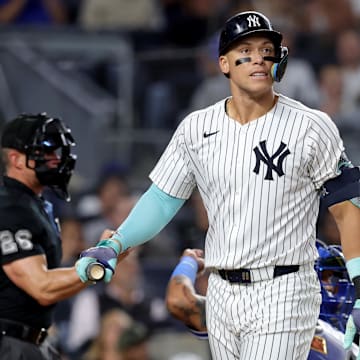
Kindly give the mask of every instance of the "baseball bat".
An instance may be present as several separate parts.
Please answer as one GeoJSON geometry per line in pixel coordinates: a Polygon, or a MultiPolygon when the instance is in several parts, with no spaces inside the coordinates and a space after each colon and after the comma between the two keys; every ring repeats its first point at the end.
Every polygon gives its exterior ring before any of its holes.
{"type": "Polygon", "coordinates": [[[89,264],[89,265],[86,270],[87,276],[90,281],[99,281],[103,279],[105,275],[105,268],[102,263],[96,262],[89,264]]]}

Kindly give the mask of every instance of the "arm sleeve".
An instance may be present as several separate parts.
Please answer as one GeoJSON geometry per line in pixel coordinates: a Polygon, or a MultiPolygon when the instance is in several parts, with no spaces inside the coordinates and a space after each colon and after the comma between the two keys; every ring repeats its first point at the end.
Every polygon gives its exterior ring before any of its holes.
{"type": "Polygon", "coordinates": [[[123,223],[119,227],[113,237],[122,243],[122,251],[135,246],[140,245],[151,239],[156,235],[168,224],[185,202],[187,200],[174,197],[167,194],[158,188],[156,185],[152,184],[148,190],[143,194],[123,223]]]}

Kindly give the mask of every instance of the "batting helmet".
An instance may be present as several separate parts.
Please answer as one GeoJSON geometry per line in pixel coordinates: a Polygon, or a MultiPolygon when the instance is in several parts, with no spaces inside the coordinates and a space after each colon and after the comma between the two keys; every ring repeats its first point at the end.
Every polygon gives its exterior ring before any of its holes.
{"type": "Polygon", "coordinates": [[[264,15],[258,12],[252,11],[247,11],[236,14],[227,20],[220,34],[219,47],[218,52],[220,56],[228,52],[234,45],[237,41],[247,36],[254,34],[262,34],[270,38],[270,40],[274,43],[275,49],[275,57],[266,59],[264,60],[270,60],[274,61],[275,65],[272,70],[272,75],[275,81],[280,81],[284,74],[286,68],[288,55],[288,49],[281,46],[282,36],[280,32],[274,30],[268,18],[264,15]]]}
{"type": "Polygon", "coordinates": [[[322,302],[320,309],[320,319],[324,320],[341,331],[344,332],[348,317],[352,309],[355,298],[355,293],[354,286],[351,282],[348,275],[343,254],[342,255],[341,247],[336,245],[327,245],[317,240],[317,247],[319,254],[319,256],[315,264],[315,268],[318,274],[321,286],[322,302]]]}

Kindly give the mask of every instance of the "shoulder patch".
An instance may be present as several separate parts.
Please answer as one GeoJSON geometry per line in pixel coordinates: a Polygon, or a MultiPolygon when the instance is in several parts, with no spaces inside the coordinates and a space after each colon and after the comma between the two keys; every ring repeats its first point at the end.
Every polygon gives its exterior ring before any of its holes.
{"type": "Polygon", "coordinates": [[[26,229],[19,229],[14,233],[8,230],[0,231],[0,248],[2,255],[10,255],[16,253],[20,251],[27,251],[33,249],[32,236],[31,232],[26,229]]]}

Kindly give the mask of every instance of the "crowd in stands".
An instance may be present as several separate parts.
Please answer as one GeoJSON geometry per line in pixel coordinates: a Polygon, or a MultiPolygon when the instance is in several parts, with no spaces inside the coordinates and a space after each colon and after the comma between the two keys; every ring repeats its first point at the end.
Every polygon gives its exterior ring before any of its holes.
{"type": "MultiPolygon", "coordinates": [[[[135,52],[135,68],[134,91],[138,127],[173,129],[186,112],[211,103],[229,93],[217,66],[216,48],[217,32],[224,20],[236,12],[251,9],[259,10],[271,18],[274,26],[284,34],[284,44],[290,48],[290,59],[286,75],[277,88],[281,92],[329,112],[340,123],[357,123],[355,114],[359,112],[360,76],[360,8],[357,0],[318,0],[294,1],[276,0],[269,2],[262,0],[120,0],[0,0],[0,25],[19,25],[64,26],[85,31],[109,31],[128,34],[132,40],[135,52]],[[146,58],[149,53],[156,54],[153,61],[146,58]],[[173,50],[172,55],[163,56],[168,49],[173,50]],[[334,81],[336,89],[326,86],[334,81]]],[[[110,91],[115,91],[110,84],[103,84],[110,91]]]]}
{"type": "MultiPolygon", "coordinates": [[[[259,10],[270,17],[275,28],[284,34],[283,45],[289,47],[290,59],[283,81],[274,85],[276,90],[328,113],[337,124],[350,151],[349,157],[356,163],[360,163],[360,149],[357,143],[360,129],[360,6],[357,0],[210,0],[0,0],[0,23],[4,26],[64,26],[85,31],[109,31],[130,34],[136,56],[134,87],[135,102],[137,106],[136,125],[140,128],[173,129],[188,112],[207,106],[229,95],[228,82],[218,69],[217,60],[218,26],[229,16],[237,12],[252,9],[259,10]],[[176,61],[172,62],[164,55],[170,48],[176,61]],[[146,61],[148,53],[157,54],[156,61],[146,61]]],[[[158,331],[185,330],[169,318],[164,303],[165,286],[173,266],[185,247],[202,248],[207,225],[206,215],[199,196],[196,192],[169,225],[153,240],[131,253],[109,285],[98,284],[70,300],[62,302],[58,308],[54,334],[66,360],[151,360],[147,345],[152,335],[158,331]],[[130,351],[142,352],[131,356],[130,351]]],[[[63,247],[63,266],[74,264],[82,249],[92,246],[105,228],[115,229],[126,216],[137,199],[138,191],[129,183],[128,172],[116,166],[100,172],[96,187],[84,192],[73,189],[72,203],[57,208],[61,223],[63,247]]],[[[330,214],[322,211],[318,225],[318,236],[327,243],[339,243],[339,237],[330,214]]]]}

